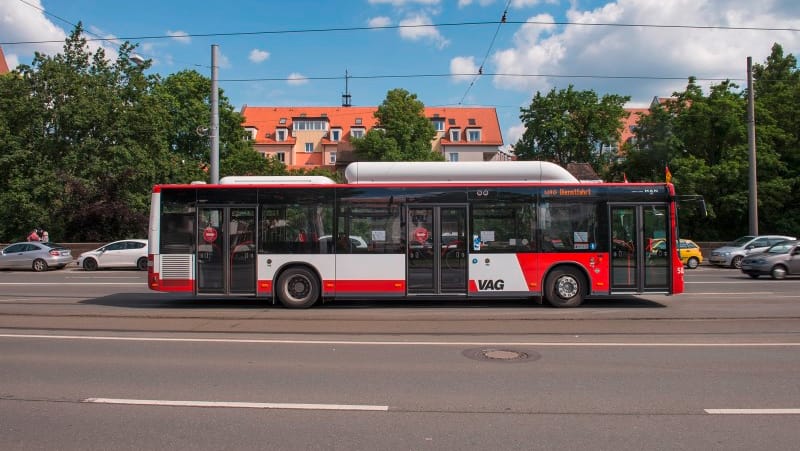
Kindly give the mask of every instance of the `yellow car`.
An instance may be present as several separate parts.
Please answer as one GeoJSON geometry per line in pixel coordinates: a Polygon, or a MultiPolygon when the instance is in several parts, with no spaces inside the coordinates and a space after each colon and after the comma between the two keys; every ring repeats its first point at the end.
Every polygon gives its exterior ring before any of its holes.
{"type": "MultiPolygon", "coordinates": [[[[679,252],[682,263],[690,269],[696,269],[703,260],[703,258],[700,247],[694,242],[687,239],[679,239],[679,252]]],[[[653,245],[651,252],[652,257],[656,256],[661,257],[665,256],[666,243],[665,241],[661,241],[653,245]]]]}

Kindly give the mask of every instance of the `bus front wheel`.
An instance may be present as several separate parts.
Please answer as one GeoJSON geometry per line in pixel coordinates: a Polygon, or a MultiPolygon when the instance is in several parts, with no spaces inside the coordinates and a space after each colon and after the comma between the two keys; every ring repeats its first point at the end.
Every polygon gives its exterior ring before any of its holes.
{"type": "Polygon", "coordinates": [[[299,267],[290,268],[283,272],[278,279],[276,289],[276,295],[281,303],[287,308],[307,308],[313,305],[318,300],[320,292],[320,287],[317,278],[313,272],[306,268],[299,267]]]}
{"type": "Polygon", "coordinates": [[[585,278],[576,270],[567,268],[553,270],[546,279],[545,286],[545,297],[549,304],[555,307],[576,307],[582,304],[586,290],[586,285],[585,278]]]}

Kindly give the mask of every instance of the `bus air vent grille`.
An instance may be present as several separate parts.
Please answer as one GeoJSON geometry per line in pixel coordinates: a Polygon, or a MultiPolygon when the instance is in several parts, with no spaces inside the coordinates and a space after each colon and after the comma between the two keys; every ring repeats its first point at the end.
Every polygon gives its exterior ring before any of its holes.
{"type": "Polygon", "coordinates": [[[162,254],[161,257],[160,273],[162,279],[179,279],[186,280],[192,278],[192,255],[178,255],[162,254]]]}

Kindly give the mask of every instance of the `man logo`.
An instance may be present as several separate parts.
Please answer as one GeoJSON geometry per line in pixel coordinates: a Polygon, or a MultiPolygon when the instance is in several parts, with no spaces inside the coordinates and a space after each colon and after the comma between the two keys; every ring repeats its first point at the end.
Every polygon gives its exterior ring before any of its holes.
{"type": "Polygon", "coordinates": [[[479,291],[500,291],[504,290],[504,280],[499,279],[497,280],[478,280],[478,285],[479,291]]]}

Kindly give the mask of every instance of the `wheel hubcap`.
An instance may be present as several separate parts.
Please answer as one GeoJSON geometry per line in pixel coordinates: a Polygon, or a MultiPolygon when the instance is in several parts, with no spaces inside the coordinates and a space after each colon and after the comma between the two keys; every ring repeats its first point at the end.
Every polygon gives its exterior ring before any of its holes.
{"type": "Polygon", "coordinates": [[[291,279],[288,284],[288,292],[292,297],[297,299],[301,299],[305,297],[309,294],[310,290],[310,283],[306,278],[297,276],[291,279]]]}
{"type": "Polygon", "coordinates": [[[568,299],[574,297],[578,293],[578,289],[579,285],[576,279],[570,276],[560,277],[557,283],[557,292],[559,296],[564,299],[568,299]]]}
{"type": "Polygon", "coordinates": [[[783,268],[775,268],[773,271],[773,276],[777,279],[781,279],[785,276],[786,272],[783,268]]]}

